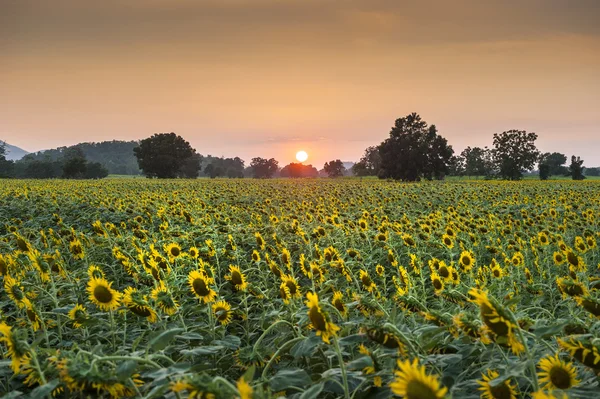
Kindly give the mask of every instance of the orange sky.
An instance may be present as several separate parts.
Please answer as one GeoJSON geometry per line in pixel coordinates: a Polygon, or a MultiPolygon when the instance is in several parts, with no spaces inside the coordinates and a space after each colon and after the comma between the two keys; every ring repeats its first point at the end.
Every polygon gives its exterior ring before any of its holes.
{"type": "Polygon", "coordinates": [[[156,132],[175,132],[186,138],[202,154],[240,156],[248,162],[253,156],[274,157],[283,165],[293,161],[296,150],[303,149],[310,153],[308,162],[320,167],[329,159],[358,160],[366,147],[386,138],[395,119],[414,111],[438,128],[459,153],[466,145],[491,145],[493,132],[522,128],[539,133],[538,149],[582,156],[587,166],[600,165],[600,13],[600,2],[596,0],[453,0],[369,0],[160,0],[50,1],[0,0],[0,138],[31,151],[88,141],[144,138],[156,132]]]}

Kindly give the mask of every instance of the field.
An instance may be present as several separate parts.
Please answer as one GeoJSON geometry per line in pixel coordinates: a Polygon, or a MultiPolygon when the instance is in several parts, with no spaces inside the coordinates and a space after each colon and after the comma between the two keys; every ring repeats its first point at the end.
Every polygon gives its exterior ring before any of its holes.
{"type": "Polygon", "coordinates": [[[4,359],[0,363],[0,391],[13,398],[23,394],[61,397],[234,398],[386,398],[396,395],[411,398],[527,398],[535,391],[534,398],[597,398],[600,391],[600,253],[600,181],[449,182],[441,183],[401,184],[371,180],[177,180],[115,179],[100,181],[0,181],[0,302],[1,306],[0,345],[4,359]]]}

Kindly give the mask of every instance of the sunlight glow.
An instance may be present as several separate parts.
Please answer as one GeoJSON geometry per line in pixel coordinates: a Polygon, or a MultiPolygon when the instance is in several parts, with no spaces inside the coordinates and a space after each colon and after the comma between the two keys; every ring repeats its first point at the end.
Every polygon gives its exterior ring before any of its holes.
{"type": "Polygon", "coordinates": [[[308,154],[304,151],[298,151],[296,154],[296,158],[299,162],[303,162],[307,160],[308,156],[308,154]]]}

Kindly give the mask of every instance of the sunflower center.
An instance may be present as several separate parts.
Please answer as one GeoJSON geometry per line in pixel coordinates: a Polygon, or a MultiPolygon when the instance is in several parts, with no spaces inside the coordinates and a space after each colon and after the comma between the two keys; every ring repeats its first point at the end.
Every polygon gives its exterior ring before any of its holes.
{"type": "Polygon", "coordinates": [[[439,268],[439,273],[442,277],[446,278],[449,277],[449,270],[444,266],[443,266],[439,268]]]}
{"type": "Polygon", "coordinates": [[[292,281],[287,281],[286,284],[287,287],[289,288],[290,292],[291,295],[295,295],[297,291],[297,287],[295,283],[292,281]]]}
{"type": "Polygon", "coordinates": [[[327,323],[324,316],[321,312],[318,307],[314,306],[312,307],[311,307],[309,311],[309,315],[308,315],[311,322],[315,329],[319,331],[326,331],[326,327],[327,323]]]}
{"type": "Polygon", "coordinates": [[[438,397],[435,391],[428,385],[422,381],[412,379],[407,382],[406,389],[406,393],[405,397],[408,399],[437,399],[438,397]]]}
{"type": "Polygon", "coordinates": [[[227,319],[228,317],[228,310],[223,307],[219,307],[215,308],[214,312],[217,316],[217,320],[222,321],[227,319]]]}
{"type": "Polygon", "coordinates": [[[194,279],[192,284],[193,286],[194,292],[200,296],[205,296],[209,294],[209,290],[204,279],[200,278],[196,278],[197,279],[194,279]]]}
{"type": "Polygon", "coordinates": [[[172,247],[170,251],[171,255],[175,257],[179,256],[180,254],[180,249],[176,247],[172,247]]]}
{"type": "Polygon", "coordinates": [[[468,266],[471,264],[471,260],[468,256],[464,256],[462,259],[462,261],[463,265],[468,266]]]}
{"type": "Polygon", "coordinates": [[[345,307],[343,302],[341,300],[337,299],[335,300],[334,301],[334,305],[338,311],[342,312],[342,314],[345,310],[345,307]]]}
{"type": "Polygon", "coordinates": [[[480,305],[481,316],[486,325],[498,336],[506,336],[509,332],[509,327],[503,322],[499,321],[493,322],[495,321],[491,321],[496,318],[496,311],[485,303],[480,305]]]}
{"type": "Polygon", "coordinates": [[[443,288],[443,285],[441,281],[442,280],[436,279],[433,280],[433,285],[436,290],[439,290],[443,288]]]}
{"type": "Polygon", "coordinates": [[[364,286],[366,287],[370,287],[372,283],[372,281],[368,275],[363,275],[361,278],[361,280],[364,286]]]}
{"type": "Polygon", "coordinates": [[[550,379],[554,386],[560,389],[566,389],[570,388],[572,384],[571,377],[570,373],[562,367],[555,366],[551,369],[549,373],[550,379]]]}
{"type": "Polygon", "coordinates": [[[102,303],[109,303],[111,302],[113,298],[113,294],[110,289],[102,285],[97,285],[94,289],[93,294],[96,299],[97,300],[102,303]]]}
{"type": "Polygon", "coordinates": [[[490,386],[489,391],[490,389],[491,396],[495,399],[509,399],[513,398],[511,390],[509,386],[509,385],[505,382],[495,387],[490,386]]]}
{"type": "Polygon", "coordinates": [[[567,258],[568,262],[572,265],[577,266],[579,262],[578,261],[577,257],[573,252],[569,251],[567,254],[567,258]]]}
{"type": "Polygon", "coordinates": [[[239,272],[235,271],[234,270],[231,274],[231,282],[235,285],[241,285],[243,284],[243,280],[241,275],[239,272]]]}
{"type": "Polygon", "coordinates": [[[135,314],[142,317],[149,317],[151,314],[151,312],[149,308],[145,306],[132,306],[128,308],[135,314]]]}

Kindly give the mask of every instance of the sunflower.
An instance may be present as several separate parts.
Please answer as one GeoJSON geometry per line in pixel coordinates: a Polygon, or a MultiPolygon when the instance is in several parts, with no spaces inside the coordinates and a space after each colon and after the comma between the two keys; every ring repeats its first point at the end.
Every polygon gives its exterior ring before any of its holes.
{"type": "Polygon", "coordinates": [[[366,270],[362,269],[361,269],[359,274],[359,278],[363,286],[363,288],[369,292],[372,292],[377,289],[377,287],[373,280],[370,278],[369,274],[366,270]]]}
{"type": "Polygon", "coordinates": [[[600,348],[592,342],[585,338],[579,338],[575,336],[571,336],[564,339],[558,338],[558,342],[559,346],[568,352],[574,359],[588,367],[589,367],[595,370],[600,370],[600,348]]]}
{"type": "Polygon", "coordinates": [[[568,296],[575,297],[583,296],[587,295],[588,291],[585,285],[568,277],[561,277],[556,279],[557,286],[565,298],[568,294],[568,296]]]}
{"type": "Polygon", "coordinates": [[[81,328],[84,322],[88,321],[88,314],[85,307],[81,304],[77,304],[69,311],[68,315],[70,320],[72,320],[72,323],[75,328],[81,328]]]}
{"type": "Polygon", "coordinates": [[[163,281],[159,281],[161,282],[151,291],[151,297],[155,302],[158,307],[168,315],[172,315],[176,313],[178,308],[178,304],[173,298],[169,290],[163,281]]]}
{"type": "Polygon", "coordinates": [[[118,308],[122,294],[111,288],[112,282],[109,283],[105,278],[91,278],[88,282],[87,290],[89,294],[89,300],[99,308],[104,311],[112,311],[118,308]]]}
{"type": "Polygon", "coordinates": [[[549,244],[549,239],[548,235],[544,232],[539,232],[537,235],[537,239],[540,245],[545,246],[549,244]]]}
{"type": "Polygon", "coordinates": [[[517,395],[516,386],[511,384],[510,379],[506,379],[499,383],[490,384],[492,381],[499,377],[499,372],[492,370],[487,370],[487,375],[482,373],[482,380],[477,381],[478,384],[482,386],[478,388],[481,392],[481,398],[486,399],[516,399],[517,395]]]}
{"type": "Polygon", "coordinates": [[[266,245],[265,246],[265,241],[262,236],[259,232],[257,232],[253,235],[255,235],[256,243],[258,247],[260,250],[264,250],[266,245]]]}
{"type": "Polygon", "coordinates": [[[459,258],[459,264],[461,268],[464,272],[466,272],[470,271],[473,267],[475,263],[475,259],[473,253],[470,251],[462,251],[459,258]]]}
{"type": "Polygon", "coordinates": [[[24,308],[27,304],[28,300],[26,297],[20,282],[16,279],[9,275],[5,275],[4,278],[4,287],[5,291],[9,297],[19,308],[24,308]]]}
{"type": "Polygon", "coordinates": [[[168,256],[171,261],[172,261],[180,257],[183,253],[181,247],[176,243],[169,243],[171,244],[164,245],[163,249],[168,256]]]}
{"type": "Polygon", "coordinates": [[[156,312],[149,304],[147,300],[147,296],[141,293],[135,288],[131,287],[127,287],[123,293],[123,303],[130,311],[136,315],[141,317],[145,317],[151,324],[157,321],[157,316],[156,312]]]}
{"type": "Polygon", "coordinates": [[[236,387],[238,391],[239,395],[239,399],[252,399],[253,389],[246,381],[243,376],[236,382],[236,387]]]}
{"type": "Polygon", "coordinates": [[[493,298],[489,297],[486,291],[473,288],[468,293],[473,297],[470,301],[478,305],[480,310],[480,317],[487,327],[496,337],[499,341],[506,344],[511,347],[513,353],[518,354],[525,350],[523,343],[520,342],[515,335],[514,330],[520,328],[511,321],[505,310],[493,298]]]}
{"type": "Polygon", "coordinates": [[[261,258],[260,254],[257,250],[253,250],[252,255],[252,261],[256,263],[260,262],[261,258]]]}
{"type": "Polygon", "coordinates": [[[394,381],[390,383],[390,388],[394,394],[410,399],[442,399],[446,395],[447,389],[440,384],[437,376],[426,374],[425,367],[418,364],[418,360],[414,359],[412,363],[408,360],[403,361],[397,360],[398,369],[395,373],[395,377],[394,381]]]}
{"type": "Polygon", "coordinates": [[[7,348],[5,355],[4,353],[5,358],[11,358],[11,367],[14,373],[18,374],[22,366],[27,366],[31,360],[31,356],[27,347],[19,338],[10,326],[3,322],[0,322],[0,342],[4,342],[7,348]]]}
{"type": "Polygon", "coordinates": [[[75,239],[69,243],[69,249],[74,259],[78,259],[80,260],[84,258],[85,254],[84,248],[83,247],[79,239],[75,239]]]}
{"type": "Polygon", "coordinates": [[[284,248],[281,251],[281,262],[289,269],[291,269],[291,255],[288,249],[284,248]]]}
{"type": "Polygon", "coordinates": [[[230,323],[232,319],[231,307],[229,303],[223,300],[221,300],[212,304],[212,309],[213,313],[218,321],[224,326],[230,323]]]}
{"type": "Polygon", "coordinates": [[[587,311],[597,318],[600,318],[600,300],[597,299],[588,295],[584,296],[580,296],[576,298],[577,303],[587,311]]]}
{"type": "Polygon", "coordinates": [[[4,255],[0,253],[0,275],[5,276],[9,273],[9,268],[12,263],[12,258],[8,255],[4,255]]]}
{"type": "Polygon", "coordinates": [[[430,276],[433,288],[434,288],[434,292],[437,296],[438,295],[444,290],[444,283],[437,272],[433,271],[430,276]]]}
{"type": "Polygon", "coordinates": [[[375,241],[380,242],[386,242],[388,238],[388,236],[384,233],[379,232],[375,237],[375,241]]]}
{"type": "Polygon", "coordinates": [[[553,255],[553,260],[556,266],[563,264],[565,261],[565,257],[562,252],[556,251],[553,255]]]}
{"type": "Polygon", "coordinates": [[[343,293],[339,291],[334,291],[334,294],[331,302],[334,307],[339,311],[341,315],[345,317],[347,314],[347,308],[343,300],[343,293]]]}
{"type": "Polygon", "coordinates": [[[539,381],[543,389],[551,390],[556,389],[566,390],[576,385],[580,382],[577,378],[577,372],[573,364],[562,361],[557,354],[554,356],[547,356],[541,359],[538,365],[541,371],[538,374],[539,381]]]}
{"type": "Polygon", "coordinates": [[[27,318],[31,326],[31,327],[34,332],[38,330],[42,324],[43,322],[41,319],[39,314],[32,303],[28,301],[26,306],[25,309],[27,318]]]}
{"type": "Polygon", "coordinates": [[[505,276],[505,272],[503,268],[494,260],[496,259],[492,259],[492,264],[491,262],[490,269],[491,275],[495,278],[501,278],[505,276]]]}
{"type": "Polygon", "coordinates": [[[286,286],[287,287],[290,297],[300,298],[302,297],[300,288],[296,279],[289,275],[285,275],[285,274],[281,276],[282,282],[281,284],[286,286]]]}
{"type": "Polygon", "coordinates": [[[231,282],[231,283],[237,291],[246,291],[248,285],[245,277],[238,266],[230,265],[229,270],[230,274],[225,276],[225,279],[231,282]]]}
{"type": "Polygon", "coordinates": [[[572,266],[579,272],[586,271],[586,266],[585,262],[582,257],[577,255],[575,252],[570,249],[567,249],[564,253],[566,260],[570,266],[572,266]]]}
{"type": "Polygon", "coordinates": [[[519,251],[515,252],[510,260],[513,265],[519,267],[523,265],[524,263],[524,258],[523,254],[519,251]]]}
{"type": "Polygon", "coordinates": [[[385,270],[383,266],[379,264],[375,267],[376,274],[381,277],[384,276],[385,270]]]}
{"type": "Polygon", "coordinates": [[[104,279],[105,275],[102,269],[98,266],[91,264],[88,268],[87,272],[89,279],[98,278],[104,279]]]}
{"type": "Polygon", "coordinates": [[[309,308],[308,317],[311,323],[310,327],[316,330],[316,336],[321,336],[323,342],[330,344],[330,337],[335,336],[337,332],[340,328],[331,322],[327,313],[323,312],[319,304],[319,300],[318,295],[308,291],[306,304],[309,308]]]}
{"type": "Polygon", "coordinates": [[[189,256],[194,259],[198,259],[200,253],[197,247],[194,246],[189,248],[188,253],[189,256]]]}
{"type": "Polygon", "coordinates": [[[581,236],[577,236],[575,239],[574,246],[579,252],[583,253],[587,252],[588,248],[587,249],[586,241],[581,236]]]}
{"type": "Polygon", "coordinates": [[[405,234],[407,233],[403,234],[402,233],[402,238],[406,246],[413,247],[413,248],[416,247],[416,243],[413,237],[409,234],[405,234]]]}
{"type": "Polygon", "coordinates": [[[190,291],[197,297],[205,303],[210,303],[214,301],[216,297],[216,292],[209,286],[214,283],[214,279],[210,277],[203,271],[193,270],[188,275],[188,283],[190,287],[190,291]]]}
{"type": "Polygon", "coordinates": [[[454,248],[454,241],[452,237],[446,234],[445,233],[442,237],[442,241],[443,245],[450,249],[454,248]]]}

